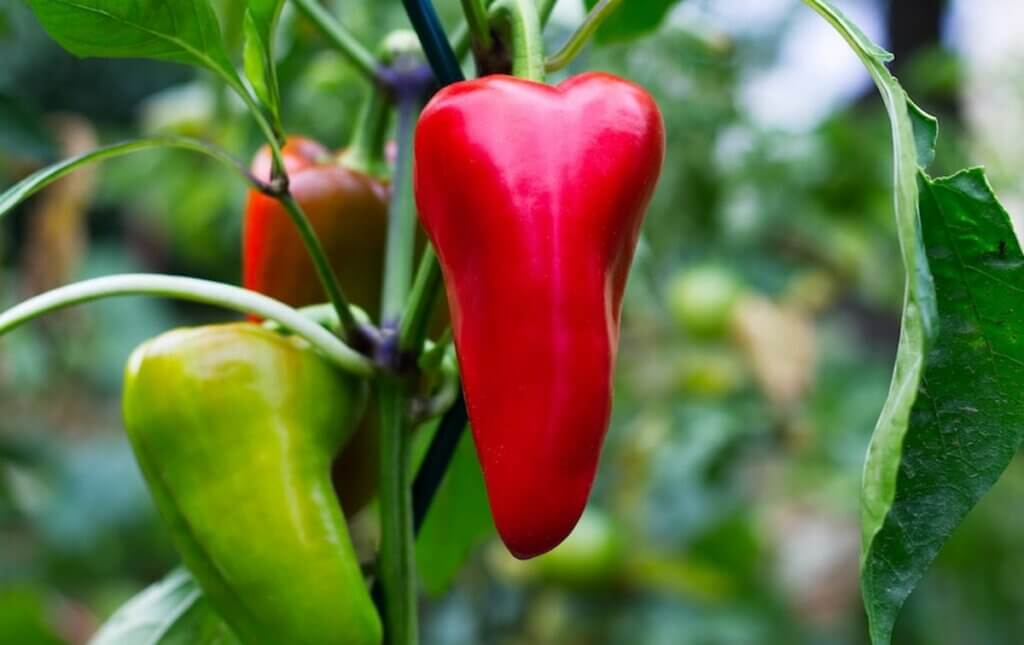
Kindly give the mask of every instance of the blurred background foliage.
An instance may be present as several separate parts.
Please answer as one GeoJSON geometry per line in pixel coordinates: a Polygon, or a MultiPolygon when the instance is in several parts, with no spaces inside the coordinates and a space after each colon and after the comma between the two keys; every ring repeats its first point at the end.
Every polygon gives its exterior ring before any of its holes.
{"type": "MultiPolygon", "coordinates": [[[[869,80],[837,35],[795,0],[690,0],[639,24],[611,26],[569,72],[602,68],[647,86],[663,106],[669,141],[667,160],[628,291],[613,423],[589,512],[567,544],[535,562],[515,562],[485,530],[453,582],[447,574],[464,553],[425,553],[424,643],[432,644],[851,644],[867,642],[857,586],[859,480],[865,449],[889,384],[903,284],[892,221],[888,127],[869,80]]],[[[122,364],[135,344],[170,327],[223,319],[224,313],[177,303],[135,299],[106,301],[50,317],[4,338],[0,357],[0,643],[83,643],[119,604],[176,566],[176,557],[157,519],[121,431],[119,393],[122,364]]],[[[219,165],[182,151],[133,155],[74,175],[27,203],[0,227],[0,304],[5,306],[68,281],[136,269],[238,281],[243,186],[219,165]]],[[[209,139],[247,159],[259,144],[259,135],[236,101],[208,75],[178,66],[136,61],[76,61],[47,39],[21,1],[0,0],[0,187],[44,164],[103,142],[149,133],[182,133],[209,139]]],[[[1010,213],[1021,214],[1020,131],[1024,125],[1024,50],[1019,41],[1024,11],[1009,0],[850,0],[839,3],[876,39],[899,55],[895,70],[916,100],[942,119],[938,171],[986,161],[1010,213]]],[[[907,644],[1018,644],[1024,629],[1024,518],[1010,511],[1024,496],[1024,463],[1017,463],[951,541],[903,616],[895,641],[907,644]]],[[[341,148],[347,139],[365,87],[308,23],[285,11],[280,48],[286,128],[341,148]]],[[[366,43],[406,24],[398,2],[336,2],[336,12],[366,43]]],[[[440,497],[434,534],[479,533],[489,525],[480,505],[449,498],[477,480],[460,472],[440,497]]],[[[554,47],[584,14],[580,0],[562,0],[547,34],[554,47]]],[[[228,42],[238,53],[242,0],[215,0],[228,42]]],[[[458,2],[437,3],[448,25],[458,19],[458,2]]]]}

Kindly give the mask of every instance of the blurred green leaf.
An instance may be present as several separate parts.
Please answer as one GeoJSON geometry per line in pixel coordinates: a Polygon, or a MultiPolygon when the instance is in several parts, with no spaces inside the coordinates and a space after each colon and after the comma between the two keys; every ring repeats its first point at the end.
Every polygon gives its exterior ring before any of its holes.
{"type": "Polygon", "coordinates": [[[416,545],[416,557],[420,581],[428,593],[438,595],[444,592],[475,546],[484,541],[494,530],[482,474],[470,432],[467,430],[462,437],[421,529],[416,545]]]}
{"type": "Polygon", "coordinates": [[[217,18],[207,0],[180,0],[173,2],[148,0],[27,0],[45,30],[63,47],[79,57],[148,58],[204,67],[217,73],[235,86],[239,84],[237,74],[226,54],[217,18]]]}
{"type": "Polygon", "coordinates": [[[146,589],[118,610],[91,640],[89,645],[239,645],[239,641],[223,621],[206,602],[199,587],[187,571],[179,569],[169,575],[163,580],[146,589]]]}
{"type": "Polygon", "coordinates": [[[273,49],[274,40],[277,23],[284,4],[283,0],[251,0],[246,11],[244,22],[245,43],[244,48],[244,65],[246,74],[257,96],[276,122],[280,120],[280,100],[273,49]]]}
{"type": "Polygon", "coordinates": [[[65,642],[57,634],[47,616],[46,602],[42,593],[29,588],[14,587],[0,591],[0,642],[14,644],[37,645],[59,645],[65,642]]]}
{"type": "MultiPolygon", "coordinates": [[[[672,8],[678,4],[681,0],[631,0],[625,2],[606,19],[597,32],[596,38],[598,42],[616,42],[630,40],[644,35],[657,29],[665,19],[672,8]]],[[[587,10],[593,8],[599,0],[585,0],[585,6],[587,10]]]]}
{"type": "Polygon", "coordinates": [[[0,157],[0,166],[5,158],[11,156],[38,161],[42,161],[52,158],[55,154],[55,148],[52,139],[44,127],[39,114],[31,111],[11,96],[0,93],[0,149],[3,153],[0,157]]]}

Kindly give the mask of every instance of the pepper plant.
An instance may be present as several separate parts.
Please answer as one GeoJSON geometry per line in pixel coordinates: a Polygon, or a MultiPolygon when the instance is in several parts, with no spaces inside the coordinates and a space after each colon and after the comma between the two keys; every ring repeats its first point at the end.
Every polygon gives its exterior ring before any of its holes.
{"type": "MultiPolygon", "coordinates": [[[[90,162],[160,147],[182,148],[224,162],[248,185],[242,288],[183,276],[140,274],[109,276],[61,287],[0,313],[0,333],[62,307],[117,295],[161,296],[212,304],[249,316],[249,321],[171,332],[142,345],[127,362],[124,397],[124,421],[138,462],[185,566],[123,607],[93,642],[290,643],[417,643],[416,539],[469,424],[496,526],[510,553],[525,559],[550,551],[569,535],[586,506],[608,424],[623,294],[648,203],[655,190],[664,154],[663,106],[630,80],[588,71],[551,86],[544,76],[568,67],[595,33],[637,36],[661,20],[675,2],[588,0],[589,13],[560,49],[545,56],[542,34],[556,0],[461,0],[465,23],[448,35],[429,0],[403,0],[411,28],[368,48],[316,0],[291,1],[366,80],[366,98],[350,145],[339,153],[285,129],[274,45],[285,0],[248,0],[244,20],[244,66],[235,69],[209,0],[26,0],[49,36],[78,57],[150,58],[201,67],[235,92],[266,140],[250,166],[204,140],[160,136],[108,145],[41,170],[0,194],[0,217],[49,184],[90,162]],[[345,521],[376,497],[381,538],[368,559],[359,560],[345,521]],[[422,461],[413,464],[410,437],[430,422],[438,426],[422,461]]],[[[1006,214],[979,168],[936,179],[928,174],[938,133],[937,122],[913,103],[885,66],[892,59],[827,0],[804,0],[860,57],[881,93],[892,128],[893,204],[905,275],[903,324],[891,389],[869,449],[863,477],[861,587],[873,643],[888,643],[900,608],[953,530],[999,477],[1024,439],[1024,403],[1008,375],[1024,364],[1021,250],[1006,214]]]]}

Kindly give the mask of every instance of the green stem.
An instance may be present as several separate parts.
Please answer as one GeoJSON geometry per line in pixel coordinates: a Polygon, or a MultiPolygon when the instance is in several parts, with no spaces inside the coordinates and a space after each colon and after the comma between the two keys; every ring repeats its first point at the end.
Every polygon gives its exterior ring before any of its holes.
{"type": "Polygon", "coordinates": [[[328,261],[322,246],[313,229],[307,217],[293,197],[289,194],[276,197],[288,213],[300,235],[308,253],[312,259],[319,278],[331,302],[338,313],[341,324],[341,337],[345,340],[351,339],[352,332],[356,329],[357,323],[351,311],[347,300],[342,291],[332,267],[328,261]]]}
{"type": "Polygon", "coordinates": [[[546,60],[545,65],[546,71],[553,72],[565,68],[580,52],[593,34],[607,17],[611,15],[622,3],[622,0],[600,0],[589,13],[583,22],[570,37],[560,50],[546,60]]]}
{"type": "Polygon", "coordinates": [[[430,320],[437,297],[443,287],[442,276],[435,252],[429,245],[423,253],[410,294],[406,315],[402,318],[399,334],[400,350],[416,352],[422,347],[427,335],[430,320]]]}
{"type": "Polygon", "coordinates": [[[229,85],[244,102],[263,134],[270,148],[272,156],[272,168],[271,179],[273,183],[282,179],[286,179],[284,162],[281,147],[284,141],[284,134],[279,127],[275,127],[267,118],[261,105],[252,95],[248,89],[237,77],[224,76],[229,85]]]}
{"type": "Polygon", "coordinates": [[[305,339],[341,369],[363,376],[371,376],[374,371],[372,363],[315,322],[294,309],[272,298],[234,286],[193,278],[152,274],[125,274],[88,280],[69,285],[47,292],[23,302],[0,315],[0,336],[24,323],[56,310],[78,304],[108,297],[132,295],[163,296],[218,306],[242,313],[253,314],[275,322],[305,339]]]}
{"type": "Polygon", "coordinates": [[[415,645],[418,640],[412,499],[410,476],[410,452],[408,439],[406,410],[408,401],[400,382],[391,377],[383,377],[378,384],[380,449],[379,491],[381,534],[378,571],[383,592],[386,642],[392,645],[415,645]]]}
{"type": "Polygon", "coordinates": [[[388,232],[380,320],[382,325],[393,323],[402,315],[412,280],[412,266],[415,247],[416,219],[414,196],[412,190],[413,146],[413,136],[420,106],[419,98],[405,97],[398,104],[397,160],[392,183],[392,195],[389,211],[388,232]]]}
{"type": "Polygon", "coordinates": [[[490,18],[506,28],[511,39],[512,58],[512,71],[515,76],[543,83],[545,73],[544,66],[543,47],[540,18],[533,0],[498,0],[490,7],[490,18]]]}
{"type": "Polygon", "coordinates": [[[476,47],[485,50],[490,49],[492,41],[486,6],[486,0],[461,0],[463,10],[468,28],[468,33],[476,47]]]}
{"type": "Polygon", "coordinates": [[[315,24],[341,54],[356,68],[359,73],[372,82],[376,79],[378,62],[371,52],[365,47],[315,0],[292,0],[299,11],[308,19],[315,24]]]}
{"type": "Polygon", "coordinates": [[[349,168],[374,177],[386,177],[388,172],[385,154],[385,148],[391,113],[391,101],[382,88],[374,85],[364,102],[360,115],[348,147],[342,155],[340,161],[349,168]]]}
{"type": "Polygon", "coordinates": [[[258,189],[266,189],[265,185],[254,177],[236,160],[223,150],[199,140],[181,137],[154,137],[113,144],[90,151],[62,161],[37,171],[0,194],[0,219],[20,203],[40,190],[83,165],[135,152],[164,147],[174,147],[199,152],[220,161],[234,170],[248,182],[258,189]]]}

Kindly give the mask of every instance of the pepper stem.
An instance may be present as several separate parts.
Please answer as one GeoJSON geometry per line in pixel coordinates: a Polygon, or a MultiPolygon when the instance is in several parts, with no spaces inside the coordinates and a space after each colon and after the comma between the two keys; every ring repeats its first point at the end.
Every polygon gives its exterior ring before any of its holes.
{"type": "Polygon", "coordinates": [[[605,19],[609,16],[622,4],[622,0],[600,0],[592,9],[578,28],[570,37],[560,50],[546,60],[545,65],[546,71],[551,72],[560,70],[568,66],[571,62],[580,52],[593,34],[605,19]]]}
{"type": "Polygon", "coordinates": [[[348,59],[358,72],[368,80],[372,81],[376,78],[377,60],[360,42],[322,7],[317,0],[294,0],[295,5],[304,16],[316,25],[323,34],[329,39],[336,50],[348,59]]]}
{"type": "Polygon", "coordinates": [[[340,157],[339,161],[348,168],[375,177],[387,177],[388,171],[385,155],[385,146],[391,114],[391,102],[382,87],[375,84],[365,99],[349,145],[340,157]]]}
{"type": "Polygon", "coordinates": [[[543,83],[545,73],[541,23],[534,0],[497,0],[490,8],[490,19],[500,27],[504,27],[511,41],[512,57],[512,71],[515,76],[543,83]]]}

